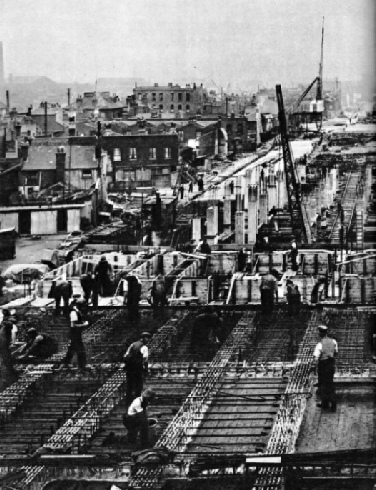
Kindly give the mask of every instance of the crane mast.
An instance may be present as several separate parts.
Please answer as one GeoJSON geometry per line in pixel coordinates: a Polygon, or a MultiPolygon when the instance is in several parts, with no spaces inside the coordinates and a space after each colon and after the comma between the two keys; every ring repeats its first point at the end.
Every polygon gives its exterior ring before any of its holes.
{"type": "Polygon", "coordinates": [[[311,244],[311,232],[306,210],[302,202],[301,187],[295,163],[293,159],[292,153],[288,136],[286,116],[284,106],[281,85],[276,85],[276,92],[278,107],[278,115],[280,127],[281,141],[288,197],[288,201],[292,224],[292,229],[294,234],[300,236],[305,243],[311,244]]]}
{"type": "Polygon", "coordinates": [[[319,74],[318,79],[316,96],[316,100],[322,100],[323,96],[322,90],[323,76],[323,52],[324,32],[324,16],[323,18],[322,30],[321,49],[321,53],[319,69],[319,74]]]}

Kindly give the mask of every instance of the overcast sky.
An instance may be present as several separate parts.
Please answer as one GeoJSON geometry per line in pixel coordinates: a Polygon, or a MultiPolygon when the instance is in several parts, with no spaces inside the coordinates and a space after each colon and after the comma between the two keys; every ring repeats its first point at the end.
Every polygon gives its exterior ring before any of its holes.
{"type": "Polygon", "coordinates": [[[253,79],[268,81],[313,80],[318,73],[320,50],[322,17],[325,16],[324,65],[324,77],[353,80],[375,72],[375,0],[0,0],[0,38],[4,45],[4,66],[6,75],[46,75],[57,81],[94,81],[98,77],[142,77],[159,83],[210,78],[225,86],[230,82],[253,79]]]}

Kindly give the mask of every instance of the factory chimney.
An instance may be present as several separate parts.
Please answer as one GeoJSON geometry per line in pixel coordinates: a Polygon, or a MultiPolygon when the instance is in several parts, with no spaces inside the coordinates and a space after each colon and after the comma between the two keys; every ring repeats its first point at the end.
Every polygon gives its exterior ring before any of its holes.
{"type": "Polygon", "coordinates": [[[6,110],[8,116],[10,113],[10,99],[9,90],[6,90],[6,110]]]}
{"type": "Polygon", "coordinates": [[[70,107],[71,101],[71,89],[69,88],[67,89],[68,103],[68,107],[70,107]]]}

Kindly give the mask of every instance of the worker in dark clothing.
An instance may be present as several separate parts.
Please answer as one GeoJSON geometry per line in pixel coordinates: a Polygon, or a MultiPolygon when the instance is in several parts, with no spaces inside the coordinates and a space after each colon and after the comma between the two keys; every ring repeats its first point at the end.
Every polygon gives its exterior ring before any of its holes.
{"type": "Polygon", "coordinates": [[[230,192],[232,195],[234,192],[234,182],[232,179],[229,184],[230,192]]]}
{"type": "Polygon", "coordinates": [[[206,306],[202,312],[195,318],[192,326],[191,339],[191,348],[196,351],[202,349],[206,350],[210,347],[223,342],[225,336],[223,323],[221,318],[214,312],[210,306],[206,306]]]}
{"type": "Polygon", "coordinates": [[[84,329],[88,326],[88,322],[83,322],[82,315],[80,310],[79,303],[74,299],[71,304],[70,321],[70,342],[67,353],[63,361],[66,366],[70,364],[72,360],[74,353],[76,353],[78,365],[79,369],[84,370],[86,366],[86,355],[82,337],[82,333],[84,329]]]}
{"type": "Polygon", "coordinates": [[[262,313],[267,314],[272,313],[274,309],[274,295],[276,299],[276,304],[278,301],[278,286],[276,278],[269,272],[266,275],[262,276],[260,287],[261,297],[261,309],[262,313]]]}
{"type": "Polygon", "coordinates": [[[298,256],[298,249],[297,244],[295,240],[293,240],[291,244],[290,251],[291,260],[292,266],[292,270],[297,272],[298,268],[297,260],[298,256]]]}
{"type": "Polygon", "coordinates": [[[139,317],[139,302],[141,298],[142,287],[140,282],[137,276],[133,274],[129,274],[126,278],[128,285],[128,293],[126,301],[127,304],[129,320],[132,324],[137,322],[139,317]]]}
{"type": "Polygon", "coordinates": [[[317,382],[318,392],[322,401],[319,405],[324,409],[328,409],[330,403],[332,412],[336,411],[336,398],[334,382],[335,364],[335,358],[338,353],[338,346],[336,341],[332,338],[328,337],[328,328],[324,325],[319,325],[320,342],[316,345],[313,356],[317,366],[318,384],[317,382]]]}
{"type": "Polygon", "coordinates": [[[294,285],[292,280],[291,279],[287,279],[286,284],[286,291],[287,289],[286,296],[288,308],[288,314],[289,316],[293,316],[293,306],[292,293],[294,289],[294,285]]]}
{"type": "Polygon", "coordinates": [[[1,274],[2,271],[0,269],[0,296],[3,296],[3,289],[5,285],[5,280],[3,276],[1,274]]]}
{"type": "Polygon", "coordinates": [[[146,449],[149,445],[148,437],[149,421],[148,422],[147,408],[149,404],[155,397],[155,392],[150,389],[146,389],[141,396],[136,397],[128,408],[125,420],[125,424],[128,431],[128,442],[131,444],[135,444],[137,440],[137,436],[140,435],[141,445],[141,449],[146,449]]]}
{"type": "Polygon", "coordinates": [[[30,360],[38,361],[47,359],[57,352],[58,348],[56,341],[50,336],[42,332],[38,333],[35,328],[30,328],[27,333],[27,340],[24,346],[17,351],[22,354],[17,358],[22,361],[32,361],[30,360]]]}
{"type": "Polygon", "coordinates": [[[179,188],[180,196],[181,199],[183,199],[184,195],[184,186],[181,184],[179,188]]]}
{"type": "Polygon", "coordinates": [[[94,288],[94,283],[95,281],[93,277],[91,272],[88,272],[88,273],[81,276],[81,286],[83,290],[84,295],[84,299],[88,305],[94,288]]]}
{"type": "Polygon", "coordinates": [[[11,354],[12,332],[13,325],[11,321],[6,319],[1,322],[0,328],[0,367],[4,367],[7,374],[13,374],[13,359],[11,354]]]}
{"type": "Polygon", "coordinates": [[[60,314],[61,299],[63,299],[64,305],[64,314],[67,315],[69,314],[69,300],[72,296],[73,292],[72,285],[71,281],[61,281],[57,282],[53,281],[50,292],[48,296],[55,299],[56,305],[55,314],[58,315],[60,314]]]}
{"type": "Polygon", "coordinates": [[[191,180],[189,183],[188,192],[191,193],[193,192],[193,183],[191,180]]]}
{"type": "Polygon", "coordinates": [[[107,296],[111,295],[112,283],[110,277],[111,272],[112,274],[112,267],[108,262],[105,256],[103,255],[94,270],[95,279],[96,279],[99,285],[99,293],[103,296],[107,296]]]}
{"type": "Polygon", "coordinates": [[[201,176],[198,180],[197,185],[198,183],[198,191],[201,192],[204,190],[204,183],[202,178],[201,176]]]}
{"type": "Polygon", "coordinates": [[[150,336],[149,332],[143,332],[139,341],[132,343],[128,349],[124,357],[126,376],[126,405],[129,406],[135,398],[140,396],[143,388],[143,380],[148,371],[148,348],[147,346],[150,336]]]}
{"type": "Polygon", "coordinates": [[[153,318],[163,318],[164,307],[167,303],[166,291],[166,287],[165,280],[161,274],[157,276],[157,277],[152,286],[150,291],[151,295],[151,301],[153,308],[153,318]]]}
{"type": "Polygon", "coordinates": [[[301,294],[297,285],[294,285],[292,291],[291,291],[292,311],[293,316],[294,316],[298,315],[300,311],[301,299],[301,294]]]}
{"type": "Polygon", "coordinates": [[[244,248],[240,249],[238,253],[237,258],[238,271],[240,272],[244,271],[245,265],[246,267],[247,256],[243,249],[244,248]]]}
{"type": "Polygon", "coordinates": [[[199,248],[200,253],[207,255],[211,255],[211,248],[209,244],[207,243],[206,238],[204,238],[199,248]]]}
{"type": "Polygon", "coordinates": [[[205,237],[201,243],[196,250],[200,252],[201,254],[205,254],[206,258],[202,260],[201,269],[201,275],[205,275],[207,270],[208,261],[211,254],[211,248],[207,242],[205,237]]]}

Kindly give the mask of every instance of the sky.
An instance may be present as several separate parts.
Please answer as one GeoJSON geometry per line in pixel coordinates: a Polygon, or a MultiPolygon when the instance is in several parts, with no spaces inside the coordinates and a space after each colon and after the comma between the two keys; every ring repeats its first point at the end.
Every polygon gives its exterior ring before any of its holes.
{"type": "Polygon", "coordinates": [[[154,82],[164,83],[209,79],[220,85],[254,79],[270,82],[311,81],[317,76],[320,58],[322,20],[325,16],[324,61],[324,78],[347,80],[355,80],[375,74],[376,47],[375,42],[375,0],[0,0],[0,41],[3,41],[5,75],[45,75],[56,81],[92,82],[101,77],[141,77],[154,82]]]}

